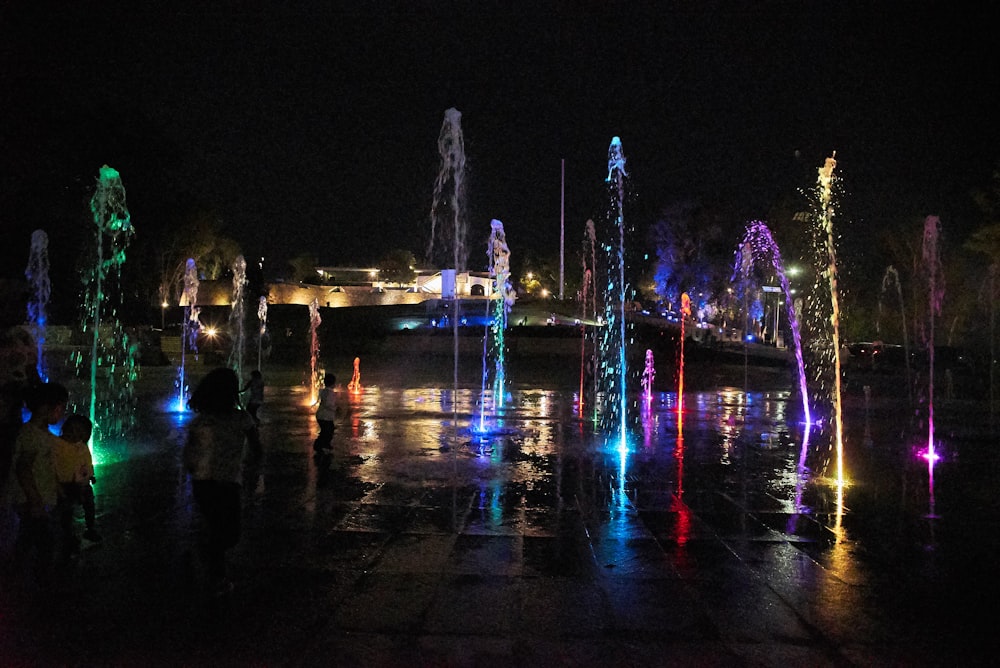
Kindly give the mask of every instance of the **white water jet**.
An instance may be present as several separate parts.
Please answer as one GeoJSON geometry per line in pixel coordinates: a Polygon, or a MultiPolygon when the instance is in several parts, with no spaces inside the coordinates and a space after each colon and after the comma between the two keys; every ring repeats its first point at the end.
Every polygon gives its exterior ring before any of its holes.
{"type": "Polygon", "coordinates": [[[258,341],[257,370],[260,371],[262,366],[262,356],[263,340],[266,333],[268,304],[266,296],[262,295],[259,298],[257,313],[259,322],[258,341]]]}
{"type": "Polygon", "coordinates": [[[607,399],[602,421],[606,430],[616,432],[620,450],[627,449],[627,400],[626,387],[627,371],[626,348],[626,323],[625,316],[627,287],[625,277],[625,218],[624,213],[626,162],[620,138],[615,135],[610,144],[608,154],[608,175],[606,180],[611,201],[608,213],[614,238],[607,243],[608,263],[607,290],[605,296],[605,321],[601,349],[601,374],[607,399]]]}
{"type": "Polygon", "coordinates": [[[509,315],[517,297],[510,280],[510,250],[507,244],[503,225],[501,221],[494,219],[491,223],[491,235],[488,243],[489,271],[492,279],[493,316],[489,326],[494,367],[493,388],[494,403],[498,406],[502,404],[506,389],[506,348],[505,336],[509,315]]]}
{"type": "MultiPolygon", "coordinates": [[[[452,271],[457,275],[464,271],[467,253],[465,248],[466,228],[464,217],[464,176],[466,159],[464,149],[464,139],[461,127],[461,112],[451,107],[445,113],[438,139],[438,149],[441,159],[438,173],[435,181],[431,212],[431,233],[427,254],[428,262],[435,263],[435,240],[440,241],[443,247],[450,242],[452,271]]],[[[453,332],[453,382],[456,397],[458,388],[458,328],[461,320],[459,295],[456,290],[452,298],[451,321],[453,332]]],[[[448,264],[447,256],[442,257],[442,264],[448,264]]],[[[457,404],[453,420],[457,424],[457,404]]],[[[441,256],[443,248],[439,248],[437,255],[441,256]]]]}
{"type": "Polygon", "coordinates": [[[319,304],[317,298],[313,298],[309,305],[310,329],[310,381],[311,403],[315,403],[317,399],[323,380],[320,376],[318,364],[320,348],[318,338],[318,328],[322,321],[319,311],[319,304]]]}
{"type": "Polygon", "coordinates": [[[232,338],[232,346],[229,358],[229,365],[236,373],[242,384],[243,380],[243,367],[246,343],[245,326],[245,309],[244,290],[247,283],[246,272],[246,263],[243,255],[238,255],[232,265],[233,278],[232,283],[232,295],[231,310],[229,318],[229,325],[232,338]]]}
{"type": "Polygon", "coordinates": [[[876,321],[876,331],[881,336],[882,296],[894,282],[899,305],[903,344],[908,402],[912,407],[912,399],[913,383],[911,377],[909,345],[907,323],[901,284],[898,273],[894,266],[889,266],[882,280],[880,297],[878,303],[878,317],[876,321]]]}

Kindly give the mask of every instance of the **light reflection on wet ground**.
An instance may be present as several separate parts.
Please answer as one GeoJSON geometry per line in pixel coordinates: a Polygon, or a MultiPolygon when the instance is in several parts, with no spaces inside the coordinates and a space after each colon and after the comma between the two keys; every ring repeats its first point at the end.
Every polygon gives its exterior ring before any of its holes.
{"type": "MultiPolygon", "coordinates": [[[[849,401],[847,437],[851,483],[842,502],[821,474],[830,435],[814,435],[807,452],[807,476],[798,470],[805,427],[794,422],[799,400],[787,391],[750,392],[728,387],[688,393],[679,424],[676,393],[655,393],[650,405],[636,410],[636,427],[626,451],[596,432],[593,421],[579,415],[575,393],[545,385],[517,387],[499,415],[480,416],[478,389],[380,382],[377,371],[359,395],[339,394],[342,411],[330,459],[310,456],[316,428],[299,373],[269,373],[262,431],[264,454],[248,468],[244,538],[232,556],[241,584],[222,617],[205,617],[190,564],[198,520],[177,462],[184,417],[150,410],[139,438],[117,446],[98,471],[99,513],[106,544],[86,550],[75,565],[92,573],[70,589],[102,651],[86,649],[91,640],[71,635],[69,646],[115,662],[155,654],[158,658],[310,665],[335,651],[360,663],[394,664],[417,655],[424,664],[541,663],[557,659],[587,665],[619,659],[639,665],[669,663],[831,665],[876,663],[933,664],[937,657],[979,657],[985,637],[972,611],[996,594],[990,571],[997,534],[990,475],[997,458],[963,406],[941,407],[949,457],[936,471],[937,518],[928,518],[927,471],[915,459],[888,402],[879,405],[874,422],[849,401]],[[134,627],[135,614],[165,630],[160,635],[134,627]],[[124,595],[128,606],[110,605],[124,595]]],[[[51,627],[24,608],[6,602],[1,650],[32,651],[51,627]]]]}

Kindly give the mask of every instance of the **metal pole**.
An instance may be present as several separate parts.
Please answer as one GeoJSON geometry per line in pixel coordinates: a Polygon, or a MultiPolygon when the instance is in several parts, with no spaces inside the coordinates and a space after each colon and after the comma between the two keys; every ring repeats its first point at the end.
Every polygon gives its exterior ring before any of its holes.
{"type": "Polygon", "coordinates": [[[564,243],[565,239],[564,218],[565,188],[565,159],[561,159],[561,204],[560,227],[560,273],[559,296],[561,302],[564,298],[564,243]]]}
{"type": "Polygon", "coordinates": [[[779,340],[778,340],[780,329],[779,330],[780,322],[780,307],[781,305],[780,298],[776,299],[775,320],[775,328],[774,337],[775,347],[778,347],[779,340]]]}

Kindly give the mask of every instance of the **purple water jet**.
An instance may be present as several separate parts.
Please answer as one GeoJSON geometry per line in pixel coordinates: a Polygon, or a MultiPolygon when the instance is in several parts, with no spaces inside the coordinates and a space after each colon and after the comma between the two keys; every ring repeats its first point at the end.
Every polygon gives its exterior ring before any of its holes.
{"type": "Polygon", "coordinates": [[[178,391],[177,398],[177,411],[187,411],[188,386],[185,375],[186,371],[186,352],[189,347],[193,352],[197,352],[197,334],[200,327],[200,310],[196,305],[199,286],[199,279],[196,264],[194,258],[189,258],[186,262],[183,280],[183,288],[181,301],[184,311],[181,333],[180,352],[180,362],[176,386],[178,391]]]}
{"type": "Polygon", "coordinates": [[[929,357],[928,384],[928,441],[926,458],[930,469],[938,458],[935,451],[934,433],[935,331],[935,317],[940,314],[944,291],[943,281],[939,281],[941,270],[941,262],[938,244],[940,221],[937,216],[927,216],[924,225],[922,251],[923,262],[927,271],[928,283],[929,316],[928,329],[928,353],[929,357]]]}
{"type": "Polygon", "coordinates": [[[748,225],[743,239],[737,251],[735,265],[737,272],[746,282],[755,263],[762,261],[769,263],[776,273],[784,295],[787,316],[793,339],[793,348],[797,366],[797,374],[803,406],[803,419],[806,424],[811,423],[806,373],[802,353],[800,327],[789,283],[783,264],[779,248],[766,224],[760,221],[753,221],[748,225]]]}

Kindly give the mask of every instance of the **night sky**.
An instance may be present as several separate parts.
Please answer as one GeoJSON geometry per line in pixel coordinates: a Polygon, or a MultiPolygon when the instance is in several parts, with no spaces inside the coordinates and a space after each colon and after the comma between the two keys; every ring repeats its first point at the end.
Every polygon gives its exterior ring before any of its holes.
{"type": "Polygon", "coordinates": [[[23,276],[32,229],[49,229],[57,253],[73,249],[100,166],[107,163],[121,172],[138,239],[163,239],[182,212],[196,203],[216,211],[249,259],[264,254],[267,264],[310,251],[325,265],[370,264],[395,247],[422,254],[428,241],[430,204],[439,161],[436,142],[446,108],[461,110],[466,151],[471,269],[496,217],[504,222],[512,253],[558,254],[561,160],[565,160],[566,246],[575,250],[587,219],[600,214],[608,144],[614,135],[622,137],[641,227],[665,204],[693,199],[729,209],[737,222],[765,217],[774,202],[813,185],[818,166],[835,149],[852,223],[841,234],[863,234],[897,217],[938,214],[947,230],[972,229],[968,192],[987,185],[1000,156],[994,98],[1000,60],[992,44],[997,26],[988,7],[960,11],[954,3],[843,2],[554,3],[500,2],[78,2],[5,3],[0,11],[0,223],[4,232],[3,276],[23,276]]]}

